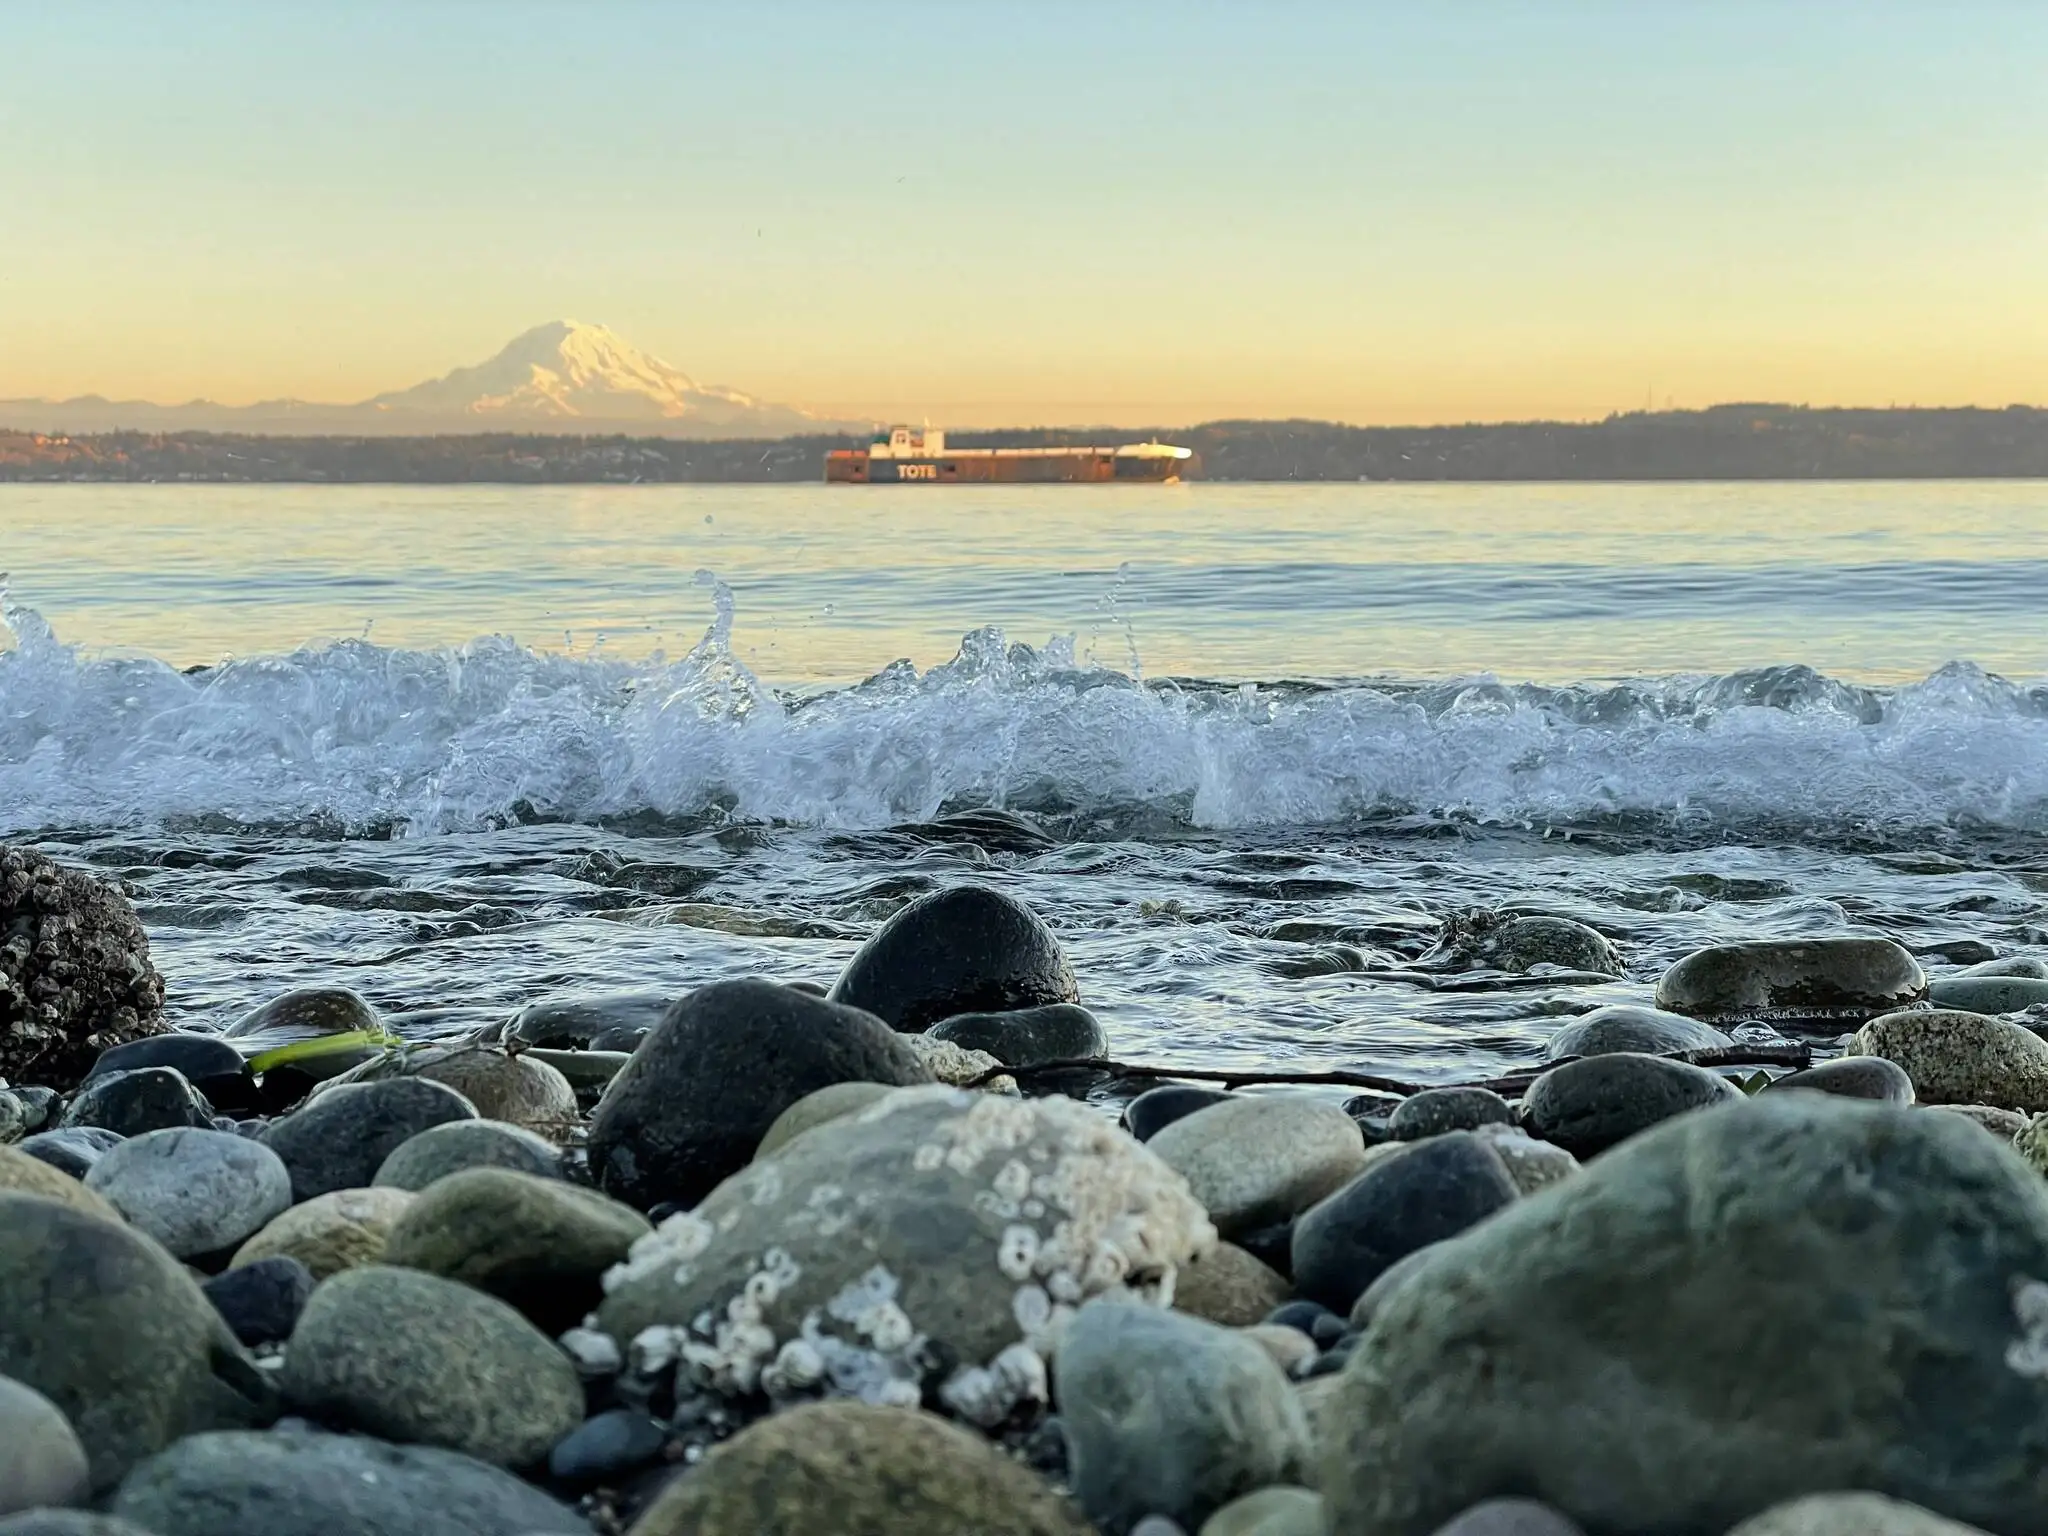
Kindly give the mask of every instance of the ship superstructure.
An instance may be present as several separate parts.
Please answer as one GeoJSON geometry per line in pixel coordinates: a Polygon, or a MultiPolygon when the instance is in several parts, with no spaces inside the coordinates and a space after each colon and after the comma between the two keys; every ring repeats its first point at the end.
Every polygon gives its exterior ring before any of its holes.
{"type": "Polygon", "coordinates": [[[864,448],[832,450],[826,457],[825,480],[851,484],[980,482],[984,483],[1125,482],[1174,483],[1194,471],[1197,461],[1191,449],[1151,441],[1108,446],[1001,448],[948,448],[943,430],[896,426],[864,448]]]}

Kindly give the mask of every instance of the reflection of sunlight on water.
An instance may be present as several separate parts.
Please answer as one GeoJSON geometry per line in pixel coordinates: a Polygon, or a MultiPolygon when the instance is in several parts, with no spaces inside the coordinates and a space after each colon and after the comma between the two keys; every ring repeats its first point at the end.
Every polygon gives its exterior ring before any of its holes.
{"type": "Polygon", "coordinates": [[[370,636],[389,646],[439,646],[496,633],[575,654],[636,658],[688,648],[709,617],[695,572],[715,568],[739,597],[733,650],[776,681],[852,680],[902,656],[928,667],[951,655],[962,633],[991,622],[1023,636],[1079,633],[1085,656],[1130,673],[1229,677],[1443,675],[1483,670],[1549,680],[1805,662],[1834,674],[1895,682],[1922,676],[1960,653],[2009,674],[2035,675],[2048,651],[2048,617],[2034,597],[2048,568],[2048,487],[2028,482],[1882,484],[1055,487],[898,492],[801,486],[656,488],[10,486],[0,490],[0,517],[18,590],[76,644],[147,652],[185,663],[281,651],[320,637],[370,636]]]}

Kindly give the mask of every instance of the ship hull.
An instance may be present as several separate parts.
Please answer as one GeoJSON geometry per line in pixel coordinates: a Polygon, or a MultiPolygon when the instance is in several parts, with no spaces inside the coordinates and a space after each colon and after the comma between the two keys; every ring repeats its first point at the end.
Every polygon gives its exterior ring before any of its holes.
{"type": "Polygon", "coordinates": [[[1173,483],[1182,478],[1191,461],[1176,458],[1120,456],[1115,453],[1011,454],[961,454],[922,459],[876,458],[861,450],[839,450],[828,454],[824,475],[828,483],[865,484],[1023,483],[1173,483]]]}

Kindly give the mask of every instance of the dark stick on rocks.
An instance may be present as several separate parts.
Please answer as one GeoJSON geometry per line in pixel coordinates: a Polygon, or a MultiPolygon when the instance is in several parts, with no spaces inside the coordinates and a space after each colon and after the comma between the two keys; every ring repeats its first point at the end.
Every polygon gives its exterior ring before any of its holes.
{"type": "MultiPolygon", "coordinates": [[[[1542,1074],[1578,1057],[1569,1057],[1505,1077],[1467,1084],[1426,1084],[1357,1071],[1276,1072],[1272,1071],[1228,1072],[1177,1066],[1157,1066],[1096,1057],[1065,1059],[991,1069],[959,1085],[968,1088],[981,1087],[1003,1074],[1018,1079],[1065,1071],[1090,1070],[1117,1076],[1158,1079],[1189,1079],[1218,1083],[1227,1088],[1268,1084],[1332,1085],[1363,1088],[1406,1096],[1442,1086],[1479,1087],[1505,1094],[1522,1092],[1542,1074]]],[[[1804,1068],[1812,1063],[1812,1048],[1803,1042],[1783,1045],[1752,1045],[1663,1053],[1663,1058],[1706,1068],[1737,1066],[1804,1068]]]]}

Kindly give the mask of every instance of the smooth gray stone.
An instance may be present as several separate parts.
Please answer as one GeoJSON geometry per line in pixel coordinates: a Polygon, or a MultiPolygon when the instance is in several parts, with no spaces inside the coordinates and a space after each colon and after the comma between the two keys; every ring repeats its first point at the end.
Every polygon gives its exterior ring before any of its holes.
{"type": "Polygon", "coordinates": [[[1547,1043],[1544,1053],[1546,1061],[1619,1052],[1658,1054],[1731,1047],[1732,1037],[1690,1017],[1640,1005],[1619,1004],[1596,1008],[1560,1028],[1547,1043]]]}
{"type": "Polygon", "coordinates": [[[2010,977],[2048,980],[2048,959],[2038,956],[2008,956],[1971,965],[1960,974],[1973,977],[2010,977]]]}
{"type": "Polygon", "coordinates": [[[1182,1175],[1225,1238],[1291,1219],[1357,1175],[1365,1161],[1365,1149],[1356,1124],[1336,1105],[1299,1094],[1239,1095],[1201,1109],[1164,1127],[1146,1143],[1150,1151],[1182,1175]]]}
{"type": "Polygon", "coordinates": [[[560,1149],[534,1132],[503,1122],[488,1120],[455,1120],[424,1130],[402,1142],[381,1163],[371,1184],[417,1191],[451,1174],[479,1167],[498,1167],[546,1178],[561,1178],[562,1168],[560,1149]]]}
{"type": "Polygon", "coordinates": [[[1719,1025],[1761,1021],[1828,1023],[1865,1020],[1924,999],[1929,982],[1916,959],[1904,947],[1889,939],[1847,936],[1821,939],[1764,940],[1713,946],[1689,954],[1669,968],[1657,984],[1656,1006],[1719,1025]]]}
{"type": "Polygon", "coordinates": [[[1839,1057],[1787,1075],[1770,1082],[1762,1092],[1798,1089],[1829,1093],[1845,1097],[1909,1105],[1915,1102],[1915,1088],[1907,1071],[1896,1063],[1877,1056],[1839,1057]]]}
{"type": "Polygon", "coordinates": [[[1102,1025],[1090,1011],[1074,1003],[1058,1003],[1017,1010],[958,1014],[935,1023],[928,1032],[931,1038],[950,1041],[966,1049],[985,1051],[1007,1066],[1027,1066],[1042,1062],[1102,1057],[1108,1053],[1108,1040],[1102,1025]]]}
{"type": "Polygon", "coordinates": [[[1504,1098],[1488,1089],[1469,1087],[1432,1088],[1406,1098],[1389,1116],[1388,1131],[1392,1139],[1402,1141],[1419,1140],[1457,1130],[1468,1130],[1491,1124],[1514,1125],[1516,1116],[1504,1098]]]}
{"type": "Polygon", "coordinates": [[[1522,1114],[1526,1130],[1585,1160],[1673,1116],[1742,1099],[1742,1092],[1731,1081],[1705,1069],[1653,1056],[1618,1052],[1584,1058],[1555,1067],[1537,1080],[1524,1095],[1522,1114]]]}
{"type": "Polygon", "coordinates": [[[1581,1527],[1545,1504],[1525,1499],[1491,1499],[1474,1506],[1438,1529],[1434,1536],[1584,1536],[1581,1527]]]}
{"type": "Polygon", "coordinates": [[[2048,979],[2016,976],[1966,976],[1938,978],[1929,984],[1928,1000],[1936,1007],[1991,1015],[2022,1012],[2048,1003],[2048,979]]]}
{"type": "Polygon", "coordinates": [[[1623,977],[1627,970],[1610,941],[1598,931],[1575,919],[1475,909],[1450,915],[1445,921],[1435,947],[1417,963],[1428,968],[1487,968],[1523,975],[1542,965],[1592,975],[1623,977]]]}
{"type": "Polygon", "coordinates": [[[1418,1278],[1391,1294],[1358,1345],[1324,1418],[1323,1482],[1333,1536],[1422,1536],[1504,1487],[1520,1488],[1593,1531],[1669,1536],[1724,1532],[1746,1517],[1801,1493],[1876,1487],[1995,1532],[2038,1532],[2048,1523],[2048,1183],[1981,1132],[1944,1114],[1789,1092],[1672,1120],[1589,1165],[1582,1174],[1445,1244],[1418,1278]],[[1743,1333],[1738,1355],[1711,1347],[1737,1317],[1743,1333]]]}
{"type": "Polygon", "coordinates": [[[1857,1031],[1846,1051],[1849,1056],[1880,1057],[1894,1062],[1909,1074],[1920,1102],[1936,1105],[1987,1105],[2034,1114],[2048,1110],[2048,1041],[2011,1021],[1955,1010],[1907,1010],[1872,1020],[1857,1031]]]}
{"type": "Polygon", "coordinates": [[[82,1087],[65,1109],[60,1128],[95,1127],[113,1131],[124,1137],[135,1137],[151,1131],[178,1126],[212,1128],[212,1107],[183,1075],[168,1067],[149,1067],[101,1076],[82,1087]]]}
{"type": "Polygon", "coordinates": [[[619,1029],[642,1035],[654,1027],[676,1000],[673,994],[654,992],[618,992],[540,999],[519,1009],[501,1031],[503,1039],[527,1046],[570,1051],[588,1050],[600,1036],[619,1029]]]}
{"type": "Polygon", "coordinates": [[[1085,1512],[1108,1533],[1125,1533],[1143,1516],[1158,1512],[1192,1530],[1233,1499],[1274,1483],[1301,1481],[1311,1454],[1308,1422],[1290,1383],[1257,1341],[1193,1318],[1114,1300],[1097,1300],[1078,1311],[1057,1349],[1053,1368],[1062,1425],[1070,1450],[1072,1486],[1085,1512]]]}
{"type": "Polygon", "coordinates": [[[292,1180],[283,1163],[270,1148],[231,1133],[183,1127],[147,1132],[107,1151],[92,1168],[83,1182],[115,1207],[132,1226],[154,1238],[178,1258],[219,1254],[240,1244],[292,1204],[292,1180]]]}
{"type": "Polygon", "coordinates": [[[125,1479],[112,1512],[159,1536],[589,1536],[589,1524],[572,1510],[500,1468],[448,1451],[413,1445],[392,1445],[367,1437],[283,1431],[269,1434],[227,1433],[192,1436],[145,1464],[125,1479]]]}
{"type": "Polygon", "coordinates": [[[0,1375],[0,1517],[46,1506],[64,1506],[83,1501],[90,1489],[90,1470],[85,1450],[62,1411],[44,1395],[8,1376],[0,1375]]]}
{"type": "Polygon", "coordinates": [[[982,885],[963,884],[919,898],[890,918],[855,954],[829,994],[834,1002],[866,1010],[897,1029],[920,1033],[941,1020],[965,1013],[1016,1009],[1079,1001],[1074,976],[1050,928],[1022,902],[982,885]]]}
{"type": "Polygon", "coordinates": [[[386,1158],[412,1137],[438,1124],[480,1118],[470,1101],[446,1085],[425,1078],[405,1077],[335,1086],[315,1095],[296,1111],[271,1123],[260,1139],[280,1157],[291,1174],[294,1199],[301,1203],[327,1193],[370,1186],[386,1158]]]}

